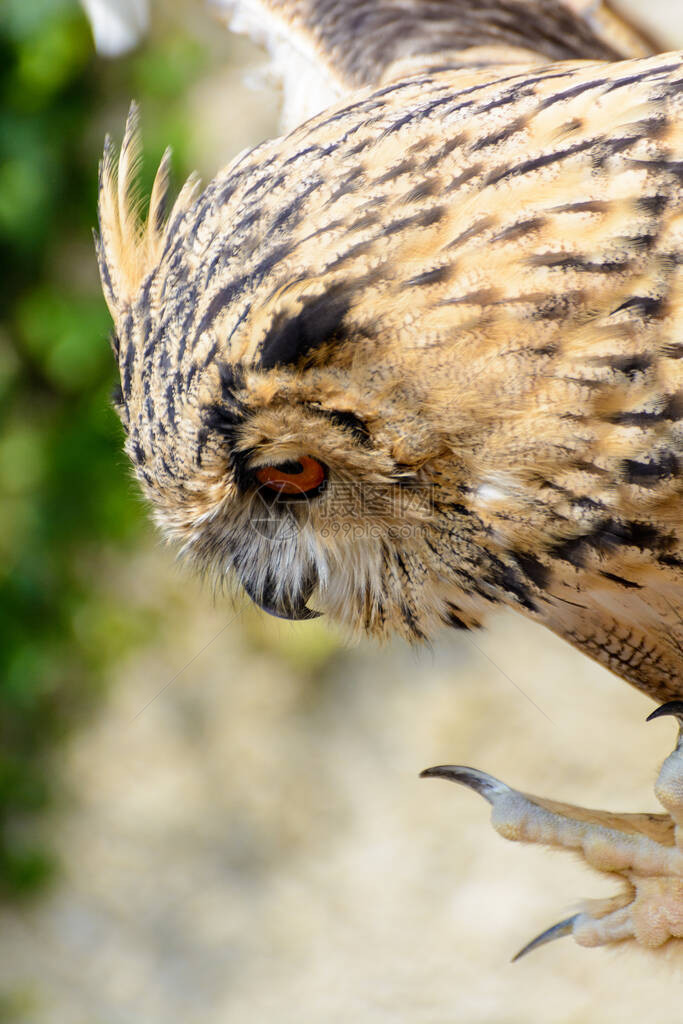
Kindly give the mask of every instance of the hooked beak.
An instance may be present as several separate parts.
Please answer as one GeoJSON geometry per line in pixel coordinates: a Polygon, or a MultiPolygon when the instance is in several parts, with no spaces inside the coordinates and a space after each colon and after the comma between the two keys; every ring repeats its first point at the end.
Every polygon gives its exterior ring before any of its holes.
{"type": "Polygon", "coordinates": [[[272,578],[268,577],[265,587],[258,593],[250,581],[241,580],[244,588],[251,600],[265,612],[276,617],[292,621],[299,621],[308,620],[320,617],[322,613],[308,608],[306,604],[318,581],[312,576],[305,580],[297,594],[280,593],[276,598],[276,590],[272,578]]]}

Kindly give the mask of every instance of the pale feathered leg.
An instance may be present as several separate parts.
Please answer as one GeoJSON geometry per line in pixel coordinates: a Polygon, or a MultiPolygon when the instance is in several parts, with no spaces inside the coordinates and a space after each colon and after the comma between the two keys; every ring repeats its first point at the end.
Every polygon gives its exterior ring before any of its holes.
{"type": "Polygon", "coordinates": [[[596,946],[632,940],[649,949],[659,948],[669,941],[683,938],[683,701],[672,701],[658,708],[647,720],[671,714],[680,722],[677,747],[663,764],[654,791],[667,814],[618,814],[581,808],[522,793],[481,771],[463,766],[441,766],[428,769],[421,774],[425,777],[440,777],[464,784],[482,795],[492,806],[492,825],[503,837],[516,841],[538,843],[577,852],[588,865],[605,874],[619,877],[624,883],[623,891],[615,897],[589,903],[582,911],[552,927],[524,947],[515,959],[550,941],[571,933],[577,943],[584,946],[596,946]]]}

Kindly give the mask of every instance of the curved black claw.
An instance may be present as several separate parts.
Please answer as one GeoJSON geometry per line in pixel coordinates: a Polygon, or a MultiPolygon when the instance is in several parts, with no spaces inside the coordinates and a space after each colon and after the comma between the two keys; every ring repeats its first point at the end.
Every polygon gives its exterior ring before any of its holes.
{"type": "Polygon", "coordinates": [[[649,715],[645,720],[648,722],[661,717],[670,716],[676,717],[680,724],[683,728],[683,701],[679,700],[673,700],[663,704],[649,715]]]}
{"type": "Polygon", "coordinates": [[[580,915],[578,913],[547,929],[528,943],[512,958],[511,962],[516,962],[524,956],[543,945],[556,940],[572,933],[575,924],[580,915]]]}
{"type": "Polygon", "coordinates": [[[513,791],[506,784],[486,773],[473,768],[462,766],[446,765],[429,768],[420,773],[420,778],[429,777],[443,778],[467,786],[485,798],[489,803],[493,804],[494,798],[513,791]]]}

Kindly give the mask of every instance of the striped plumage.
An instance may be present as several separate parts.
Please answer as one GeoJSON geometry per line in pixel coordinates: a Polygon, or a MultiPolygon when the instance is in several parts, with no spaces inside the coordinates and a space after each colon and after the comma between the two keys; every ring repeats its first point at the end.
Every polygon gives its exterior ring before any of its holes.
{"type": "Polygon", "coordinates": [[[159,171],[146,226],[139,226],[132,197],[137,159],[136,114],[129,119],[117,174],[108,144],[101,176],[99,260],[104,290],[114,320],[121,379],[119,406],[135,471],[165,533],[218,578],[235,575],[255,601],[284,618],[308,618],[310,605],[354,629],[423,639],[443,623],[472,627],[496,604],[508,604],[544,624],[659,701],[683,696],[683,545],[680,510],[683,397],[683,54],[615,61],[615,39],[626,53],[646,46],[607,13],[597,28],[557,2],[351,4],[254,0],[244,8],[267,8],[338,74],[332,90],[345,97],[288,135],[240,156],[202,191],[191,181],[166,217],[167,160],[159,171]],[[275,501],[268,525],[253,529],[259,469],[300,466],[305,456],[324,466],[328,479],[308,502],[275,501]],[[423,20],[424,40],[382,17],[393,9],[423,20]],[[373,33],[356,41],[345,18],[376,11],[373,33]],[[436,53],[434,23],[445,33],[444,53],[436,53]]]}

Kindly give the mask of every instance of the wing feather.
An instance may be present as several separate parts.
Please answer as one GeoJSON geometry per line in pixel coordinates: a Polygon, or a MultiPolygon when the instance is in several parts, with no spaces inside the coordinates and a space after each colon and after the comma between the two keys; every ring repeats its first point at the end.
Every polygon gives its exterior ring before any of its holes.
{"type": "Polygon", "coordinates": [[[605,60],[647,56],[658,49],[647,36],[607,4],[592,0],[381,0],[214,0],[214,8],[235,32],[246,34],[269,51],[274,75],[282,82],[285,95],[283,121],[288,129],[326,108],[336,99],[360,87],[379,85],[401,75],[442,64],[465,68],[578,59],[605,60]]]}

